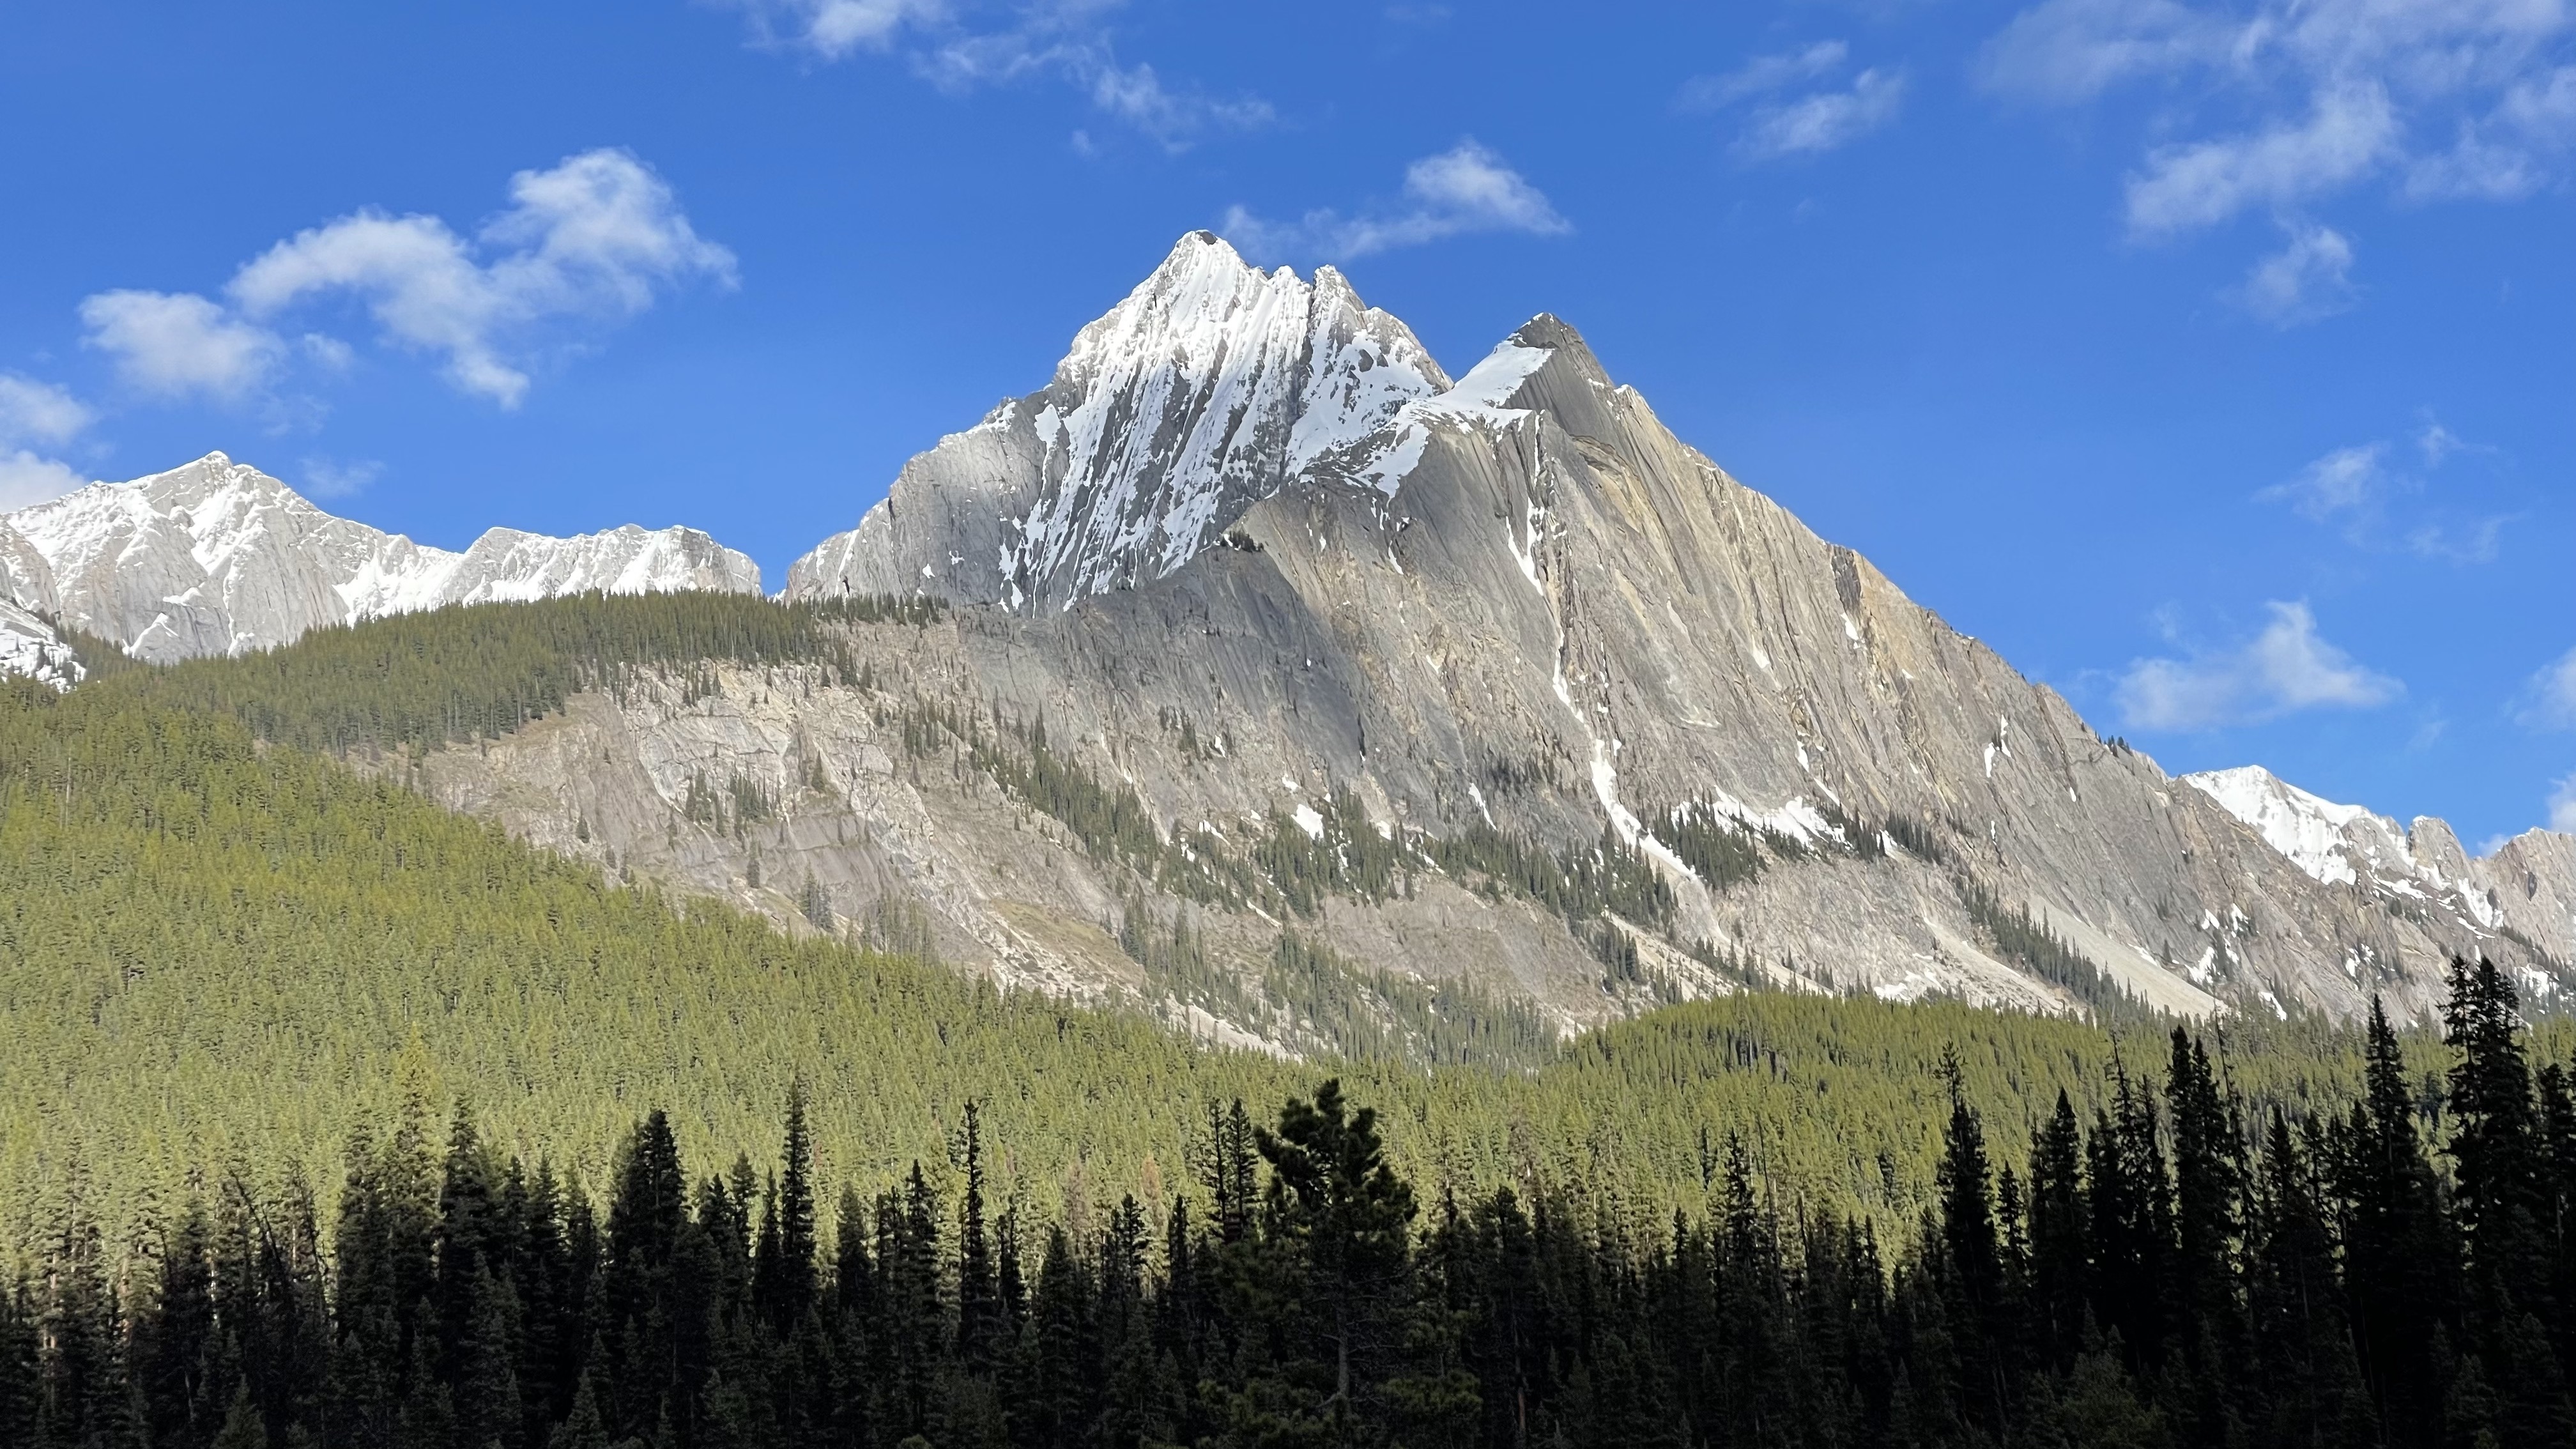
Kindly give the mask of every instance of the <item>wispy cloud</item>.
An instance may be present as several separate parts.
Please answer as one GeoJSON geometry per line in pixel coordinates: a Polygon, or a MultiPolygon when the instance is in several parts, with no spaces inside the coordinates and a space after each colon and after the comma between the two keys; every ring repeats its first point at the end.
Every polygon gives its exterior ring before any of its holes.
{"type": "Polygon", "coordinates": [[[2533,675],[2515,702],[2513,713],[2517,721],[2531,728],[2555,730],[2576,730],[2576,647],[2533,675]]]}
{"type": "MultiPolygon", "coordinates": [[[[1985,45],[1974,70],[1979,82],[1997,96],[2047,105],[2084,105],[2124,86],[2154,87],[2143,134],[2152,138],[2125,181],[2123,211],[2132,238],[2167,241],[2261,212],[2294,217],[2359,186],[2384,185],[2407,200],[2517,199],[2567,174],[2576,146],[2576,70],[2567,48],[2576,31],[2576,6],[2561,0],[2042,0],[2017,14],[1985,45]]],[[[2262,272],[2318,258],[2294,245],[2248,280],[2247,303],[2256,306],[2262,272]]]]}
{"type": "Polygon", "coordinates": [[[1743,107],[1746,120],[1729,149],[1738,160],[1755,163],[1822,154],[1850,144],[1891,122],[1902,108],[1908,82],[1902,70],[1864,68],[1846,82],[1816,85],[1843,72],[1850,54],[1846,42],[1828,39],[1791,52],[1757,57],[1731,72],[1688,81],[1675,100],[1677,108],[1687,111],[1715,111],[1743,107]]]}
{"type": "Polygon", "coordinates": [[[2149,153],[2144,168],[2130,177],[2126,187],[2126,214],[2131,231],[2142,236],[2159,236],[2211,226],[2252,207],[2288,208],[2345,185],[2377,167],[2393,153],[2400,133],[2397,116],[2383,87],[2365,82],[2319,92],[2308,115],[2240,134],[2161,147],[2149,153]]]}
{"type": "Polygon", "coordinates": [[[1686,83],[1675,103],[1684,110],[1715,110],[1752,97],[1773,95],[1781,90],[1834,73],[1842,67],[1848,56],[1848,45],[1840,40],[1825,40],[1793,52],[1759,57],[1724,75],[1699,77],[1686,83]]]}
{"type": "Polygon", "coordinates": [[[1547,197],[1489,148],[1467,138],[1448,151],[1415,161],[1407,168],[1401,205],[1349,215],[1330,210],[1314,210],[1291,222],[1265,220],[1239,204],[1229,209],[1219,230],[1246,253],[1266,260],[1309,257],[1336,261],[1478,232],[1517,232],[1534,235],[1558,235],[1572,230],[1547,197]]]}
{"type": "Polygon", "coordinates": [[[1046,0],[1007,9],[970,0],[729,0],[748,17],[755,44],[794,50],[829,63],[863,52],[902,54],[921,77],[952,94],[1039,77],[1053,79],[1082,93],[1095,108],[1175,151],[1211,133],[1260,129],[1275,121],[1273,107],[1259,96],[1215,96],[1194,85],[1169,82],[1150,64],[1120,62],[1108,21],[1125,0],[1046,0]]]}
{"type": "MultiPolygon", "coordinates": [[[[81,304],[88,345],[112,354],[127,382],[148,394],[242,401],[268,387],[294,352],[276,324],[307,303],[345,299],[364,305],[389,344],[440,356],[452,384],[508,408],[525,398],[532,357],[576,331],[642,312],[666,289],[694,279],[732,285],[736,266],[730,251],[698,236],[666,182],[628,152],[600,149],[571,157],[551,169],[519,172],[509,183],[513,205],[482,226],[470,242],[437,217],[365,210],[298,233],[241,267],[225,290],[226,305],[198,294],[127,290],[96,294],[81,304]]],[[[303,352],[330,369],[347,364],[347,344],[315,332],[302,339],[303,352]]]]}
{"type": "Polygon", "coordinates": [[[2324,318],[2349,308],[2356,294],[2349,277],[2355,256],[2351,242],[2330,226],[2288,225],[2284,249],[2255,263],[2235,297],[2257,319],[2285,329],[2324,318]]]}
{"type": "Polygon", "coordinates": [[[383,474],[384,464],[374,460],[335,460],[326,456],[308,456],[300,460],[300,489],[308,497],[318,499],[342,498],[361,492],[383,474]]]}
{"type": "Polygon", "coordinates": [[[2445,562],[2469,565],[2490,562],[2498,555],[2501,533],[2511,514],[2468,512],[2449,499],[2437,498],[2428,505],[2405,502],[2433,492],[2432,478],[2448,461],[2464,453],[2493,453],[2493,449],[2465,442],[2437,420],[2427,419],[2406,450],[2385,439],[2333,449],[2310,462],[2292,477],[2256,491],[2255,501],[2286,504],[2301,518],[2334,528],[2352,546],[2375,551],[2402,551],[2445,562]],[[2403,461],[2410,452],[2421,471],[2403,461]]]}
{"type": "Polygon", "coordinates": [[[2255,637],[2230,647],[2186,649],[2183,656],[2136,659],[2118,682],[2116,698],[2127,725],[2132,729],[2189,732],[2263,722],[2293,713],[2320,708],[2368,709],[2391,703],[2405,692],[2402,683],[2358,664],[2317,632],[2314,616],[2305,602],[2274,602],[2266,605],[2272,619],[2255,637]]]}
{"type": "Polygon", "coordinates": [[[2576,773],[2559,780],[2549,800],[2548,828],[2554,831],[2576,833],[2576,773]]]}

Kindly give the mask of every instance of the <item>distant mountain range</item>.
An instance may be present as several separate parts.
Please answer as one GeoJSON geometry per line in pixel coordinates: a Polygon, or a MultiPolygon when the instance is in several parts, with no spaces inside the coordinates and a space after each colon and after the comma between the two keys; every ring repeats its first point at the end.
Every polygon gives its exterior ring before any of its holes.
{"type": "MultiPolygon", "coordinates": [[[[1297,1050],[1320,1029],[1279,976],[1299,940],[1385,975],[1373,992],[1465,985],[1529,1000],[1571,1025],[1752,982],[2063,1009],[2357,1013],[2375,991],[2409,1015],[2429,1009],[2450,954],[2492,954],[2541,998],[2576,985],[2576,837],[2535,830],[2474,859],[2440,820],[2397,822],[2305,795],[2256,768],[2176,779],[2085,725],[2070,706],[1680,441],[1557,319],[1538,317],[1453,381],[1399,320],[1364,306],[1338,273],[1261,272],[1198,232],[1075,343],[1051,382],[911,460],[881,503],[791,567],[783,597],[922,596],[949,606],[935,622],[851,628],[864,685],[739,670],[693,688],[595,697],[506,739],[416,762],[421,787],[549,846],[760,906],[794,928],[904,929],[964,968],[1079,995],[1128,994],[1210,1036],[1297,1050]],[[1213,869],[1321,873],[1322,901],[1294,920],[1243,897],[1177,890],[1078,824],[1048,759],[1139,805],[1155,850],[1213,869]],[[720,788],[760,809],[702,809],[720,788]]],[[[759,590],[751,561],[686,528],[551,538],[500,530],[453,554],[326,515],[276,481],[218,454],[154,478],[96,486],[0,520],[0,667],[76,678],[45,617],[161,661],[269,647],[314,627],[457,602],[679,589],[759,590]]]]}

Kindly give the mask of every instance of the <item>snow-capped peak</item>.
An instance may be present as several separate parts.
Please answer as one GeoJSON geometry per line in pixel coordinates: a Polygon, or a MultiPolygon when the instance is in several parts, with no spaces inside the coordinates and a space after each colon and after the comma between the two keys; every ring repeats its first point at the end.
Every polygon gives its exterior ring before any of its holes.
{"type": "Polygon", "coordinates": [[[2324,883],[2353,884],[2359,877],[2351,857],[2357,846],[2352,827],[2370,821],[2400,844],[2396,859],[2404,860],[2403,833],[2393,820],[2375,816],[2366,807],[2338,804],[2291,785],[2258,765],[2184,775],[2181,780],[2209,795],[2305,873],[2324,883]]]}
{"type": "Polygon", "coordinates": [[[22,608],[45,610],[153,661],[242,652],[288,642],[312,627],[463,602],[539,598],[593,589],[622,593],[697,588],[758,592],[757,565],[693,529],[622,529],[565,539],[495,528],[463,552],[436,549],[325,512],[272,476],[216,452],[176,469],[124,483],[99,483],[6,516],[0,525],[0,583],[22,608]]]}
{"type": "Polygon", "coordinates": [[[1264,273],[1211,233],[1185,235],[1150,276],[1106,314],[1080,331],[1048,387],[1008,405],[1000,424],[950,436],[909,464],[888,497],[854,532],[829,540],[791,570],[788,595],[932,591],[965,601],[1054,607],[1166,575],[1205,549],[1251,504],[1383,427],[1406,403],[1441,392],[1449,381],[1401,321],[1363,305],[1342,275],[1324,267],[1310,284],[1285,267],[1264,273]]]}

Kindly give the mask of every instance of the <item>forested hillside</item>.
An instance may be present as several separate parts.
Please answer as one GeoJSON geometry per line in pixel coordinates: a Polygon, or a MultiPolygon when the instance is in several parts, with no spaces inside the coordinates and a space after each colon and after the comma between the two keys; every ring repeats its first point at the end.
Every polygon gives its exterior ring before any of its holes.
{"type": "MultiPolygon", "coordinates": [[[[437,651],[381,624],[368,653],[332,631],[281,655],[131,672],[62,695],[24,684],[0,694],[0,1037],[0,1204],[8,1246],[24,1251],[73,1195],[111,1228],[198,1182],[245,1172],[265,1191],[330,1184],[350,1126],[391,1112],[401,1089],[474,1104],[492,1141],[597,1183],[640,1103],[666,1105],[687,1159],[702,1167],[762,1144],[791,1080],[809,1084],[817,1155],[835,1176],[874,1189],[916,1156],[936,1164],[967,1100],[984,1102],[1000,1188],[1043,1213],[1172,1180],[1207,1099],[1275,1100],[1333,1070],[1384,1108],[1395,1159],[1426,1181],[1475,1186],[1540,1176],[1599,1193],[1648,1218],[1705,1187],[1715,1139],[1738,1131],[1784,1194],[1900,1222],[1928,1191],[1940,1102],[1930,1069],[1955,1046],[1970,1099],[1998,1121],[2021,1121],[2061,1085],[2090,1101],[2111,1039],[2072,1020],[1757,994],[1686,1005],[1553,1048],[1515,1051],[1426,1071],[1388,1038],[1372,1060],[1300,1062],[1204,1048],[1135,1017],[998,992],[933,966],[826,939],[793,940],[745,914],[618,885],[592,865],[553,858],[318,754],[257,739],[239,714],[288,739],[421,739],[461,714],[536,709],[572,680],[597,680],[649,652],[636,642],[443,666],[450,694],[397,690],[361,734],[362,679],[437,651]]],[[[2258,1099],[2294,1101],[2353,1080],[2348,1043],[2283,1027],[2267,1050],[2239,1050],[2233,1070],[2258,1099]]]]}

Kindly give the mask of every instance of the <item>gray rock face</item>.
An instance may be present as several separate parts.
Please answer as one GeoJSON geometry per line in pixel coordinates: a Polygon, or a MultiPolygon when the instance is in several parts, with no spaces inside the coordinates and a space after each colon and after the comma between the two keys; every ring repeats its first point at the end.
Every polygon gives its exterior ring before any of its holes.
{"type": "MultiPolygon", "coordinates": [[[[1081,336],[1054,384],[915,459],[864,522],[795,566],[789,594],[923,593],[961,606],[940,625],[854,629],[870,690],[772,678],[660,705],[640,696],[579,715],[579,747],[503,741],[430,770],[442,796],[563,849],[606,819],[586,849],[790,916],[776,882],[812,877],[854,918],[898,899],[929,911],[946,954],[1015,981],[1090,992],[1153,992],[1099,932],[1136,885],[977,775],[904,766],[906,709],[1042,716],[1060,751],[1139,793],[1167,839],[1240,843],[1348,797],[1389,840],[1452,838],[1485,825],[1576,854],[1611,832],[1657,862],[1679,905],[1660,929],[1610,919],[1665,994],[1724,990],[1742,973],[1785,984],[2073,1010],[2078,1000],[1996,933],[1997,911],[2021,912],[2131,996],[2167,1010],[2359,1013],[2376,992],[2402,1017],[2430,1009],[2449,953],[2490,951],[2551,992],[2567,969],[2551,929],[2576,897],[2568,838],[2536,834],[2475,863],[2432,821],[2402,835],[2412,880],[2481,881],[2489,916],[2321,878],[2220,799],[2099,738],[2067,704],[1671,435],[1562,322],[1539,317],[1451,386],[1393,319],[1363,310],[1329,274],[1307,289],[1193,237],[1128,301],[1081,336]],[[781,821],[726,837],[679,818],[691,780],[752,780],[787,802],[781,821]],[[1719,879],[1690,865],[1687,821],[1726,821],[1763,840],[1757,877],[1719,879]]],[[[1533,996],[1569,1024],[1646,1005],[1546,911],[1513,916],[1436,878],[1413,898],[1329,907],[1317,929],[1350,953],[1426,980],[1466,975],[1533,996]]],[[[1254,981],[1277,923],[1199,910],[1199,928],[1254,981]]]]}
{"type": "Polygon", "coordinates": [[[493,529],[463,553],[436,549],[325,513],[275,479],[215,452],[181,468],[122,484],[97,484],[0,519],[0,568],[13,600],[123,645],[134,656],[157,662],[242,652],[288,642],[314,627],[461,602],[532,599],[592,589],[616,592],[701,588],[758,592],[757,565],[693,529],[625,529],[564,539],[493,529]]]}
{"type": "Polygon", "coordinates": [[[1367,439],[1405,403],[1438,392],[1448,381],[1401,322],[1362,305],[1341,275],[1325,267],[1310,286],[1285,267],[1267,275],[1245,265],[1220,238],[1194,232],[1120,305],[1081,332],[1047,389],[998,406],[978,425],[911,461],[881,505],[790,568],[787,597],[927,592],[965,602],[1043,611],[1168,575],[1205,549],[1250,504],[1367,439]]]}

